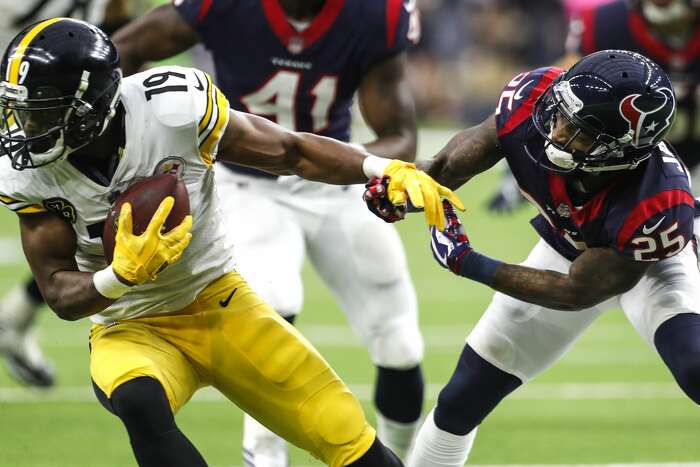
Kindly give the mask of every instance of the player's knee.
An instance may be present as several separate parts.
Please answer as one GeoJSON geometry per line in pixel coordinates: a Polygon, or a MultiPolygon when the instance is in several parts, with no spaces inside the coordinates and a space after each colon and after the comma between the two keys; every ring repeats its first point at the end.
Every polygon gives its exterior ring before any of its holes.
{"type": "Polygon", "coordinates": [[[159,381],[149,377],[139,377],[124,383],[114,390],[109,400],[114,414],[120,418],[131,435],[135,433],[162,432],[172,428],[174,424],[174,418],[164,389],[159,381]]]}
{"type": "Polygon", "coordinates": [[[313,434],[312,439],[317,447],[317,454],[327,463],[333,465],[346,465],[343,463],[337,464],[340,457],[350,457],[368,441],[364,438],[372,435],[372,431],[367,422],[362,408],[359,402],[339,380],[312,397],[301,406],[301,416],[305,423],[305,431],[313,434]]]}
{"type": "Polygon", "coordinates": [[[474,429],[496,406],[504,397],[520,385],[521,381],[514,376],[504,372],[482,358],[467,344],[460,357],[456,369],[448,383],[439,394],[437,406],[435,412],[435,423],[441,429],[457,435],[465,435],[474,429]]]}
{"type": "Polygon", "coordinates": [[[387,330],[383,332],[378,332],[369,337],[368,347],[373,363],[378,366],[393,369],[407,369],[415,367],[421,363],[424,355],[424,344],[423,339],[417,326],[407,325],[387,330]]]}

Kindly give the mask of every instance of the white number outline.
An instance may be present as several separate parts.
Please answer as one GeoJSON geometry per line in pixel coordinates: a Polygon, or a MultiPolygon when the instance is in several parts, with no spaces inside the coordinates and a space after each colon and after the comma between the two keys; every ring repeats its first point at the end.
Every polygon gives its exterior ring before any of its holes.
{"type": "Polygon", "coordinates": [[[23,83],[26,79],[29,71],[30,65],[31,64],[27,61],[22,61],[19,66],[19,77],[18,84],[23,84],[23,83]]]}
{"type": "MultiPolygon", "coordinates": [[[[296,107],[302,72],[283,69],[275,71],[265,82],[254,91],[247,94],[241,98],[241,102],[246,106],[247,111],[254,114],[268,117],[286,128],[298,131],[298,124],[296,120],[296,107]]],[[[312,132],[319,133],[325,131],[330,125],[329,112],[336,98],[339,79],[337,75],[326,74],[320,77],[309,92],[313,102],[310,113],[312,118],[312,132]]]]}
{"type": "MultiPolygon", "coordinates": [[[[666,252],[665,257],[667,258],[680,252],[685,246],[685,238],[681,233],[673,237],[669,236],[679,227],[677,221],[666,229],[659,232],[662,251],[667,250],[673,246],[677,245],[676,249],[666,252]]],[[[643,254],[656,253],[658,249],[657,239],[653,237],[645,236],[635,238],[629,242],[636,246],[646,242],[645,247],[634,250],[634,258],[638,261],[657,261],[661,259],[657,257],[651,258],[644,258],[643,254]]]]}

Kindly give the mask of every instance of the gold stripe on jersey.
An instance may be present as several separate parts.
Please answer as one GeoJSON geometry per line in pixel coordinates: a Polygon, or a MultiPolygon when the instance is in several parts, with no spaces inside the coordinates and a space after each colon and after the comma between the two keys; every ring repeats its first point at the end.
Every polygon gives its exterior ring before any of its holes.
{"type": "Polygon", "coordinates": [[[212,117],[212,122],[211,129],[207,135],[202,140],[200,144],[200,156],[207,165],[212,165],[214,161],[214,151],[223,134],[224,129],[228,120],[229,112],[229,102],[220,90],[214,86],[213,90],[216,97],[215,113],[217,117],[212,117]]]}
{"type": "Polygon", "coordinates": [[[34,213],[47,212],[47,211],[43,206],[39,205],[30,205],[25,207],[17,209],[13,209],[16,213],[23,214],[30,214],[34,213]]]}
{"type": "Polygon", "coordinates": [[[0,195],[0,201],[13,211],[17,213],[26,214],[41,212],[45,212],[46,210],[42,205],[34,204],[29,204],[23,201],[12,198],[4,195],[0,195]]]}
{"type": "Polygon", "coordinates": [[[21,62],[24,56],[25,51],[35,37],[46,28],[51,25],[67,18],[52,18],[43,21],[37,24],[27,32],[16,47],[14,52],[10,58],[10,64],[8,68],[8,75],[6,78],[9,83],[14,84],[19,84],[19,70],[21,62]]]}
{"type": "Polygon", "coordinates": [[[206,85],[207,104],[204,116],[202,118],[199,123],[198,130],[198,135],[201,136],[202,132],[206,129],[210,122],[213,110],[213,105],[214,99],[212,89],[212,84],[211,79],[209,75],[205,73],[206,85]]]}
{"type": "Polygon", "coordinates": [[[19,203],[22,201],[18,200],[17,200],[7,196],[1,195],[0,196],[0,202],[5,203],[3,204],[9,205],[19,203]]]}

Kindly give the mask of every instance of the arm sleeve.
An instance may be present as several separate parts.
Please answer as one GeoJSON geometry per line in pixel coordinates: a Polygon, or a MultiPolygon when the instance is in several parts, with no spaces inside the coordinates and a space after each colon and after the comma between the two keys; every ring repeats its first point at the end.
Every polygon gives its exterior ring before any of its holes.
{"type": "MultiPolygon", "coordinates": [[[[237,0],[173,0],[172,3],[176,10],[181,16],[200,36],[206,44],[217,26],[217,19],[221,17],[225,9],[231,7],[231,3],[237,0]]],[[[221,28],[220,23],[217,27],[221,28]]]]}
{"type": "Polygon", "coordinates": [[[0,204],[13,211],[18,214],[29,214],[42,212],[46,212],[47,210],[43,205],[39,204],[33,203],[2,194],[0,194],[0,204]]]}
{"type": "Polygon", "coordinates": [[[572,16],[569,25],[568,33],[565,46],[568,53],[575,53],[584,56],[594,52],[598,50],[595,38],[596,36],[596,9],[585,9],[572,16]]]}
{"type": "Polygon", "coordinates": [[[678,189],[673,189],[660,192],[639,202],[623,221],[616,235],[616,250],[622,255],[637,261],[658,261],[672,256],[678,253],[692,240],[695,209],[693,197],[686,191],[678,189]]]}
{"type": "Polygon", "coordinates": [[[185,131],[189,135],[194,129],[196,133],[196,143],[201,160],[209,167],[214,163],[218,147],[229,119],[229,102],[220,90],[212,82],[211,78],[207,73],[191,68],[172,66],[153,68],[140,74],[138,80],[143,83],[143,88],[148,104],[160,123],[169,128],[185,131]],[[161,89],[168,92],[159,92],[161,89]]]}
{"type": "Polygon", "coordinates": [[[370,30],[367,32],[365,70],[373,65],[388,59],[407,50],[418,42],[420,38],[420,28],[419,11],[416,5],[416,0],[376,0],[366,3],[370,5],[371,10],[366,12],[367,18],[362,19],[370,30]]]}

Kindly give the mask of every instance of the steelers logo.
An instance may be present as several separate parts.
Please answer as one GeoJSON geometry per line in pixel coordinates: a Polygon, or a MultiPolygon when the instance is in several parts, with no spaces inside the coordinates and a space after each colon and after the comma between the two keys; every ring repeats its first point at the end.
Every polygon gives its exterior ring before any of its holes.
{"type": "Polygon", "coordinates": [[[77,219],[77,214],[74,205],[64,198],[55,197],[57,198],[50,198],[42,201],[43,206],[48,211],[58,216],[71,223],[75,223],[77,219]]]}
{"type": "Polygon", "coordinates": [[[177,174],[176,175],[181,178],[184,174],[186,166],[186,162],[182,157],[176,156],[169,156],[160,161],[157,165],[154,171],[153,175],[157,175],[167,173],[177,174]]]}

